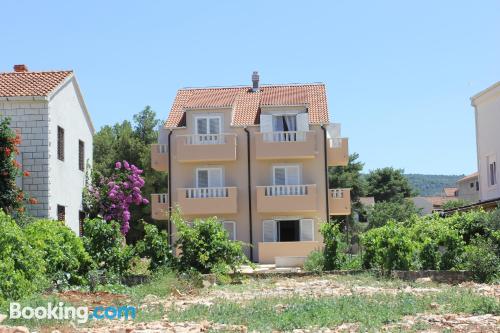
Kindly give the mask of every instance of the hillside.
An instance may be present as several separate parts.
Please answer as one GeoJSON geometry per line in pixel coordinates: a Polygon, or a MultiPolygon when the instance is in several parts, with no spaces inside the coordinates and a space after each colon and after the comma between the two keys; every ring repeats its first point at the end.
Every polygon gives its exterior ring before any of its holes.
{"type": "Polygon", "coordinates": [[[439,195],[444,187],[456,187],[456,181],[465,175],[437,175],[415,174],[405,174],[405,175],[412,185],[418,192],[422,196],[426,196],[439,195]]]}

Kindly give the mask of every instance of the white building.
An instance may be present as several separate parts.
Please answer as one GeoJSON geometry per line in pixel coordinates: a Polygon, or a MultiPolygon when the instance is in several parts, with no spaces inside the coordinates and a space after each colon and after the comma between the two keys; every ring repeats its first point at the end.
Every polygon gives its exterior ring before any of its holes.
{"type": "Polygon", "coordinates": [[[458,194],[458,198],[468,201],[471,203],[475,203],[479,201],[479,193],[480,189],[479,184],[479,176],[478,172],[476,172],[466,176],[462,178],[457,181],[458,194]]]}
{"type": "Polygon", "coordinates": [[[479,184],[480,200],[483,201],[500,198],[500,187],[498,183],[497,158],[500,158],[500,82],[498,82],[477,94],[471,98],[471,103],[475,110],[476,137],[479,180],[479,184]]]}
{"type": "Polygon", "coordinates": [[[76,233],[80,233],[80,220],[82,216],[82,190],[84,186],[86,167],[92,163],[94,127],[86,107],[74,73],[69,71],[30,72],[25,65],[14,65],[14,72],[0,73],[0,117],[7,117],[11,119],[11,127],[21,134],[22,141],[18,158],[24,170],[32,174],[19,180],[20,185],[26,193],[38,200],[37,204],[28,206],[28,212],[34,216],[55,219],[64,219],[67,225],[76,233]]]}

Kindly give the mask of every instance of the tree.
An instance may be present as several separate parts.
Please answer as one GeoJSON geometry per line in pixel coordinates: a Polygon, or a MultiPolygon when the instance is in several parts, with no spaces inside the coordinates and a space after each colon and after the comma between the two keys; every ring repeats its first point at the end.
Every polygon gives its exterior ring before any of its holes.
{"type": "Polygon", "coordinates": [[[405,198],[410,197],[416,194],[409,182],[403,173],[404,169],[395,169],[391,167],[382,168],[370,171],[366,179],[368,183],[367,188],[368,195],[374,197],[376,202],[387,201],[400,201],[405,198]]]}
{"type": "Polygon", "coordinates": [[[403,222],[409,219],[412,215],[418,214],[418,210],[415,206],[413,202],[409,200],[403,200],[399,202],[377,202],[372,208],[368,210],[368,220],[370,228],[375,228],[383,226],[390,220],[393,220],[397,222],[403,222]]]}
{"type": "Polygon", "coordinates": [[[467,200],[463,199],[458,199],[456,200],[451,200],[444,203],[442,207],[443,210],[453,209],[469,205],[471,204],[471,202],[467,200]]]}
{"type": "Polygon", "coordinates": [[[349,156],[349,160],[347,166],[338,166],[329,168],[329,184],[330,188],[351,188],[351,200],[355,203],[359,202],[359,197],[364,196],[366,189],[366,182],[363,177],[361,173],[365,163],[358,161],[359,155],[358,153],[354,153],[349,156]]]}

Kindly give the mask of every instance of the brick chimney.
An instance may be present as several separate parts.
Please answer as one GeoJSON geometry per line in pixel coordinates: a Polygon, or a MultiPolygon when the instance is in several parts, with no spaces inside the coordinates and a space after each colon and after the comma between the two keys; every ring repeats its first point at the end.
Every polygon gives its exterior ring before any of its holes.
{"type": "Polygon", "coordinates": [[[260,77],[258,73],[258,71],[254,71],[252,75],[252,81],[253,85],[252,87],[252,91],[255,92],[259,91],[259,81],[260,77]]]}
{"type": "Polygon", "coordinates": [[[12,68],[14,68],[14,72],[28,72],[28,67],[24,64],[17,64],[12,68]]]}

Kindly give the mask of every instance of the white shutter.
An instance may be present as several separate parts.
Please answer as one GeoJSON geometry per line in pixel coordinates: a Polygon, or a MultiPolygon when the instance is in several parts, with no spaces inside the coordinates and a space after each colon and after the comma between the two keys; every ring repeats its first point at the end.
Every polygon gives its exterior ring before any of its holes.
{"type": "Polygon", "coordinates": [[[300,241],[313,241],[314,239],[314,220],[312,219],[301,219],[300,222],[300,241]]]}
{"type": "Polygon", "coordinates": [[[289,166],[287,167],[286,178],[286,185],[299,185],[300,183],[300,170],[299,166],[289,166]]]}
{"type": "Polygon", "coordinates": [[[274,185],[286,185],[286,167],[275,167],[274,170],[274,174],[273,181],[274,185]]]}
{"type": "Polygon", "coordinates": [[[329,123],[327,127],[327,138],[329,139],[336,138],[340,138],[341,136],[341,125],[338,123],[329,123]]]}
{"type": "Polygon", "coordinates": [[[229,239],[232,240],[236,240],[236,223],[233,221],[224,221],[223,223],[223,227],[227,230],[229,239]]]}
{"type": "Polygon", "coordinates": [[[208,170],[208,186],[211,187],[223,187],[222,170],[222,168],[211,168],[209,169],[208,170]]]}
{"type": "Polygon", "coordinates": [[[209,126],[210,134],[220,134],[220,118],[216,117],[218,118],[210,118],[209,121],[209,126]]]}
{"type": "Polygon", "coordinates": [[[302,132],[309,131],[309,118],[308,113],[299,113],[296,118],[297,122],[297,131],[302,132]]]}
{"type": "Polygon", "coordinates": [[[197,134],[207,134],[207,118],[196,118],[197,124],[197,134]]]}
{"type": "Polygon", "coordinates": [[[273,131],[272,122],[272,116],[270,115],[262,115],[261,113],[260,118],[260,132],[271,132],[273,131]]]}
{"type": "Polygon", "coordinates": [[[197,172],[197,188],[205,188],[209,186],[209,171],[206,169],[198,169],[197,172]]]}
{"type": "Polygon", "coordinates": [[[263,223],[263,242],[276,242],[276,221],[274,220],[264,220],[263,223]]]}

